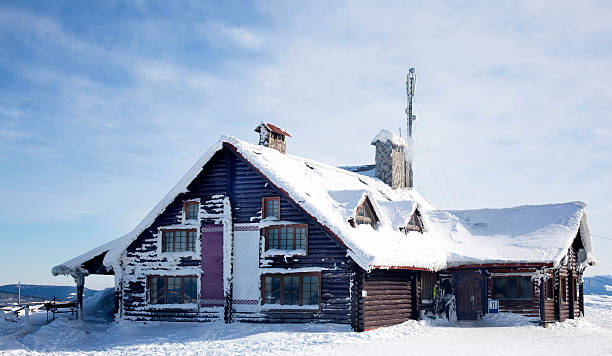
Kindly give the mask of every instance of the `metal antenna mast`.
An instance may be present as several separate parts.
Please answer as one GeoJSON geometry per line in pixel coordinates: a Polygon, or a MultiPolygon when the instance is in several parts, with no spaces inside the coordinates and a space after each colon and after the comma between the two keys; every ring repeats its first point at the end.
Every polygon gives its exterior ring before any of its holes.
{"type": "Polygon", "coordinates": [[[407,179],[406,186],[412,189],[413,185],[413,175],[412,164],[413,152],[412,131],[413,121],[416,120],[416,116],[413,113],[413,100],[416,80],[415,69],[411,67],[407,76],[406,88],[407,92],[407,108],[405,112],[407,115],[407,139],[408,147],[407,147],[409,151],[407,155],[405,153],[405,178],[407,179]]]}

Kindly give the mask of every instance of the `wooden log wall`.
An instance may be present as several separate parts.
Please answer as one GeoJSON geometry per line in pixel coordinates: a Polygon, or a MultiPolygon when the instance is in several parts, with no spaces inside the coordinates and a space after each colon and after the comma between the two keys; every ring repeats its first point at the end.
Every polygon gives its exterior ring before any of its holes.
{"type": "Polygon", "coordinates": [[[273,268],[289,268],[318,267],[323,269],[321,273],[321,310],[317,313],[308,312],[272,311],[262,313],[261,316],[245,313],[235,313],[236,320],[252,321],[293,322],[329,322],[343,324],[350,324],[351,320],[350,295],[350,282],[351,270],[345,248],[340,246],[337,241],[297,205],[274,187],[269,181],[238,155],[232,155],[232,163],[235,174],[232,183],[233,195],[232,202],[234,209],[234,223],[247,223],[260,222],[255,217],[259,217],[262,206],[261,198],[267,196],[280,196],[280,215],[282,220],[295,222],[308,225],[307,255],[288,257],[282,256],[260,257],[260,269],[273,268]]]}
{"type": "Polygon", "coordinates": [[[370,272],[360,271],[356,272],[353,284],[353,291],[354,299],[353,328],[358,331],[362,331],[399,324],[408,320],[418,318],[416,287],[419,272],[404,270],[375,270],[370,272]]]}
{"type": "MultiPolygon", "coordinates": [[[[262,206],[261,198],[265,196],[281,196],[280,211],[282,220],[308,224],[308,250],[306,256],[260,258],[262,268],[286,268],[321,267],[321,308],[319,312],[294,312],[282,310],[259,313],[233,313],[234,320],[260,322],[329,322],[347,324],[351,323],[351,302],[350,289],[351,269],[345,249],[338,242],[307,214],[273,185],[229,146],[225,146],[222,151],[217,152],[201,172],[188,187],[188,192],[180,194],[155,221],[152,226],[142,233],[127,249],[125,261],[121,295],[124,319],[133,320],[202,321],[223,320],[223,310],[216,308],[173,309],[169,308],[154,309],[146,303],[146,275],[141,272],[143,268],[163,272],[200,268],[200,257],[186,257],[173,264],[163,256],[157,256],[157,232],[159,227],[181,223],[183,201],[199,198],[203,209],[209,214],[219,214],[223,211],[222,196],[229,196],[233,210],[232,215],[234,223],[258,223],[262,206]],[[228,180],[228,171],[232,177],[228,180]]],[[[201,222],[207,224],[221,222],[209,219],[201,222]]]]}
{"type": "Polygon", "coordinates": [[[553,293],[552,294],[552,298],[547,298],[547,288],[549,288],[547,285],[548,281],[543,281],[540,286],[540,290],[541,296],[540,300],[542,304],[541,309],[540,321],[552,322],[556,320],[555,308],[555,287],[554,289],[555,274],[552,269],[546,273],[552,284],[553,293]]]}
{"type": "MultiPolygon", "coordinates": [[[[561,265],[555,269],[547,269],[547,274],[552,287],[552,299],[545,294],[541,299],[543,303],[541,310],[541,321],[547,322],[562,321],[572,318],[576,318],[584,315],[584,301],[583,286],[581,282],[581,275],[577,268],[578,250],[583,247],[579,233],[568,252],[566,259],[562,261],[561,265]],[[562,302],[562,284],[565,287],[566,301],[562,302]],[[565,283],[561,283],[561,278],[565,278],[565,283]]],[[[547,283],[545,280],[540,287],[542,293],[546,293],[547,289],[547,283]]]]}
{"type": "Polygon", "coordinates": [[[555,272],[555,289],[556,315],[556,319],[560,321],[580,317],[581,307],[581,296],[580,288],[577,284],[581,277],[577,269],[577,255],[578,251],[574,243],[569,250],[566,258],[555,272]],[[564,292],[566,296],[566,300],[564,302],[562,296],[564,292]],[[565,278],[565,283],[561,282],[565,278]]]}
{"type": "Polygon", "coordinates": [[[182,220],[183,201],[199,197],[207,213],[221,213],[223,209],[222,200],[217,197],[213,199],[213,195],[225,194],[226,168],[222,153],[218,152],[205,167],[203,171],[188,188],[190,193],[179,194],[173,202],[157,217],[152,225],[140,234],[136,240],[127,248],[123,266],[121,299],[122,317],[127,320],[146,321],[207,321],[222,320],[223,312],[218,308],[164,308],[160,309],[154,305],[148,305],[146,292],[147,274],[167,274],[183,271],[187,268],[196,272],[200,267],[201,257],[197,255],[182,257],[176,261],[171,261],[165,256],[157,256],[158,240],[157,235],[159,227],[180,224],[182,220]]]}

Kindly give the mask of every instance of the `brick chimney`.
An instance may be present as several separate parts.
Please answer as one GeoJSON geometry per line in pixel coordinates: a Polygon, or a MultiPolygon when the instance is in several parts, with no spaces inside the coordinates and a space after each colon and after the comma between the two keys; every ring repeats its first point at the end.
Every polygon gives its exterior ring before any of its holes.
{"type": "Polygon", "coordinates": [[[266,122],[263,122],[257,126],[254,131],[260,134],[259,144],[268,147],[275,149],[282,153],[286,153],[286,137],[291,137],[291,135],[283,129],[279,127],[266,122]]]}
{"type": "Polygon", "coordinates": [[[375,163],[376,165],[376,177],[380,179],[393,188],[411,188],[411,185],[406,175],[408,173],[406,165],[407,144],[405,140],[387,130],[383,129],[375,136],[371,143],[376,149],[375,163]]]}

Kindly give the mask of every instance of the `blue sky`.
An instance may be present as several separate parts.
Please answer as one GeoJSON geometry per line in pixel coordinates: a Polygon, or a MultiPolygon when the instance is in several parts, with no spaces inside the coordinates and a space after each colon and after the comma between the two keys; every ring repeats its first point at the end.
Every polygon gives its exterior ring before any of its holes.
{"type": "MultiPolygon", "coordinates": [[[[415,188],[440,208],[498,207],[579,200],[587,202],[596,251],[603,263],[589,274],[612,273],[612,239],[612,208],[612,146],[612,70],[612,6],[607,2],[411,2],[248,2],[89,1],[85,2],[1,1],[0,6],[0,266],[0,284],[17,282],[59,284],[73,283],[69,278],[53,278],[50,267],[130,231],[177,181],[219,135],[225,133],[256,142],[255,125],[263,119],[278,124],[292,132],[287,151],[336,165],[374,162],[370,140],[382,127],[396,132],[404,124],[405,74],[411,65],[417,69],[415,140],[415,188]]],[[[87,286],[101,288],[112,280],[88,277],[87,286]]]]}

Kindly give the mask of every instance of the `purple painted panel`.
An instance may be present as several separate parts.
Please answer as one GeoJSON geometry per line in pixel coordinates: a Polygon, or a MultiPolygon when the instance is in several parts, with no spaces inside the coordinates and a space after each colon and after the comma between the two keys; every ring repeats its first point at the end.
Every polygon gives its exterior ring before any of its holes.
{"type": "Polygon", "coordinates": [[[201,265],[202,269],[201,286],[201,306],[224,306],[223,273],[223,225],[202,225],[202,238],[201,242],[202,250],[202,254],[201,265]]]}

